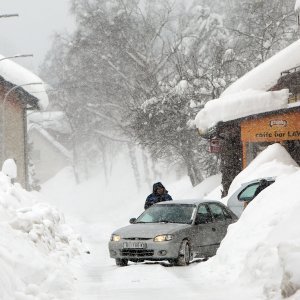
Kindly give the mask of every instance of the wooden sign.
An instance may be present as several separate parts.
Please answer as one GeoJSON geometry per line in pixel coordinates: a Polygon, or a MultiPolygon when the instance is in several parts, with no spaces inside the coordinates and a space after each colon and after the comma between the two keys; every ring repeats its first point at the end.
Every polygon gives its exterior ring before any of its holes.
{"type": "Polygon", "coordinates": [[[241,138],[242,142],[279,142],[287,140],[300,140],[300,111],[297,112],[282,114],[271,115],[257,119],[248,120],[241,122],[241,138]]]}
{"type": "Polygon", "coordinates": [[[219,153],[221,151],[220,140],[217,138],[211,138],[209,141],[209,147],[208,151],[211,153],[219,153]]]}

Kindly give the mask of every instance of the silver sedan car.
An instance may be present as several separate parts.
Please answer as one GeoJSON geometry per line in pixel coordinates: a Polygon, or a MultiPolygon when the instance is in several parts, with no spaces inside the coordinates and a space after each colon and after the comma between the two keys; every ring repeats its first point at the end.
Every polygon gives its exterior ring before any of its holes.
{"type": "Polygon", "coordinates": [[[168,201],[159,203],[152,206],[146,210],[137,218],[130,219],[131,225],[118,229],[113,233],[109,242],[109,249],[110,257],[115,259],[117,266],[126,266],[128,261],[141,262],[146,260],[157,261],[167,260],[172,264],[180,266],[188,265],[190,261],[196,258],[206,258],[215,255],[220,243],[226,234],[228,225],[237,221],[237,216],[229,209],[221,203],[217,201],[197,200],[183,200],[181,201],[168,201]]]}

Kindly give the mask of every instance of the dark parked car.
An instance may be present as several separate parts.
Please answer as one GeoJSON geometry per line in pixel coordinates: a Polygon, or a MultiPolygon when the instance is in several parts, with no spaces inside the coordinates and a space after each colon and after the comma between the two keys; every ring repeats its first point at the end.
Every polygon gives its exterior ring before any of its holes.
{"type": "Polygon", "coordinates": [[[176,265],[188,265],[193,258],[206,258],[215,255],[220,243],[226,234],[228,225],[238,220],[237,216],[223,204],[217,201],[197,200],[184,200],[180,201],[169,201],[156,204],[147,209],[136,219],[134,218],[130,220],[131,225],[116,230],[112,235],[109,244],[110,257],[115,259],[117,265],[124,266],[128,264],[128,261],[139,262],[146,260],[159,261],[166,260],[176,265]]]}
{"type": "Polygon", "coordinates": [[[267,184],[263,187],[265,188],[275,182],[275,177],[267,177],[265,178],[261,178],[250,181],[246,183],[243,183],[229,198],[227,202],[227,206],[239,217],[240,217],[244,209],[244,201],[250,202],[251,201],[255,198],[258,193],[257,193],[260,188],[260,182],[263,180],[267,182],[267,184]]]}

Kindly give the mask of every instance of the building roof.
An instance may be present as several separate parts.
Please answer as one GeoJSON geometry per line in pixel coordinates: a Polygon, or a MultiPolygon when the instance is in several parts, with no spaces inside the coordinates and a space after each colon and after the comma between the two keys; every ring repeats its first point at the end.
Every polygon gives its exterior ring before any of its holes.
{"type": "Polygon", "coordinates": [[[70,151],[68,150],[53,137],[49,132],[44,129],[39,125],[35,124],[30,124],[28,127],[28,132],[35,130],[42,136],[51,144],[63,155],[70,161],[72,161],[72,155],[70,151]]]}
{"type": "Polygon", "coordinates": [[[300,39],[299,39],[267,60],[256,67],[237,80],[232,84],[222,93],[221,98],[225,96],[231,95],[237,93],[242,92],[248,89],[260,90],[261,91],[266,91],[276,84],[281,75],[281,72],[292,68],[300,65],[300,39]]]}
{"type": "Polygon", "coordinates": [[[31,100],[31,104],[35,102],[34,99],[36,99],[36,103],[37,107],[41,109],[45,109],[48,105],[48,97],[45,89],[45,85],[43,81],[36,75],[31,72],[20,65],[9,59],[4,59],[5,57],[0,54],[0,81],[8,84],[14,86],[19,86],[31,83],[43,83],[36,85],[27,85],[21,87],[15,90],[22,93],[22,90],[28,94],[26,99],[31,100]]]}
{"type": "MultiPolygon", "coordinates": [[[[300,40],[298,40],[252,70],[236,81],[223,92],[220,98],[208,101],[204,107],[197,115],[195,119],[195,124],[199,131],[204,133],[210,128],[214,126],[219,122],[224,122],[242,118],[250,115],[287,108],[289,107],[288,101],[289,91],[285,89],[277,91],[269,91],[277,82],[280,77],[282,72],[286,70],[300,65],[300,40]]],[[[300,105],[300,101],[292,106],[300,105]]]]}
{"type": "Polygon", "coordinates": [[[65,113],[62,111],[42,111],[44,112],[36,111],[38,112],[33,112],[29,114],[28,115],[28,119],[30,123],[37,124],[41,126],[42,128],[46,129],[50,129],[63,134],[67,134],[71,132],[71,129],[66,117],[65,113]]]}

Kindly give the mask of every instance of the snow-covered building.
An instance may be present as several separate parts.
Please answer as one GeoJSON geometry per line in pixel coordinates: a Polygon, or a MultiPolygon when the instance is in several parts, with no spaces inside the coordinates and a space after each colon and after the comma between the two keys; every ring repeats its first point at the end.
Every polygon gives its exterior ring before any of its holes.
{"type": "Polygon", "coordinates": [[[196,115],[195,123],[201,134],[210,138],[218,139],[222,142],[221,159],[221,170],[223,174],[222,182],[225,196],[231,182],[238,173],[244,168],[264,149],[272,143],[279,143],[283,145],[298,164],[300,164],[300,51],[300,40],[298,40],[246,74],[235,82],[224,91],[220,98],[209,101],[201,111],[196,115]]]}
{"type": "Polygon", "coordinates": [[[29,121],[28,130],[28,140],[30,147],[29,156],[34,166],[35,172],[35,178],[39,183],[43,183],[58,173],[63,168],[72,164],[72,154],[67,148],[70,129],[65,119],[64,113],[59,111],[46,111],[44,112],[37,112],[33,113],[28,116],[29,121]]]}
{"type": "Polygon", "coordinates": [[[37,110],[45,108],[48,104],[48,98],[42,80],[37,76],[21,66],[10,60],[0,55],[0,109],[1,119],[0,117],[1,146],[0,150],[2,163],[8,158],[13,158],[16,162],[18,170],[18,175],[16,181],[27,187],[28,179],[27,148],[27,110],[37,110]]]}

